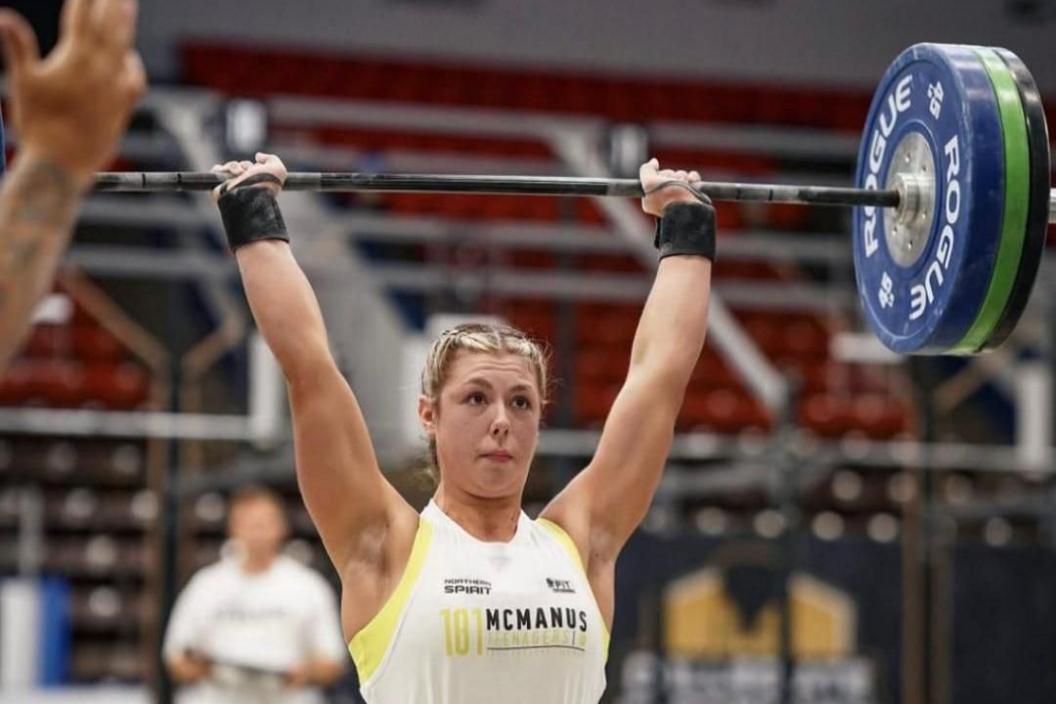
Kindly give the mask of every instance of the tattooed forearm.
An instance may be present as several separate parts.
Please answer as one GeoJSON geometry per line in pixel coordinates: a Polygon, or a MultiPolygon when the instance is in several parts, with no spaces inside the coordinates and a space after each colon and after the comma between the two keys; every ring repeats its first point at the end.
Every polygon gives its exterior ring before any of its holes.
{"type": "Polygon", "coordinates": [[[29,163],[21,172],[11,174],[10,199],[5,191],[2,199],[4,208],[12,207],[11,223],[17,225],[27,225],[61,227],[67,226],[72,219],[77,201],[77,192],[72,178],[66,169],[52,162],[40,160],[29,163]]]}
{"type": "Polygon", "coordinates": [[[29,326],[29,318],[34,307],[50,286],[59,259],[67,244],[79,201],[79,193],[73,178],[63,167],[49,161],[28,156],[18,160],[0,184],[0,370],[19,345],[29,326]]]}

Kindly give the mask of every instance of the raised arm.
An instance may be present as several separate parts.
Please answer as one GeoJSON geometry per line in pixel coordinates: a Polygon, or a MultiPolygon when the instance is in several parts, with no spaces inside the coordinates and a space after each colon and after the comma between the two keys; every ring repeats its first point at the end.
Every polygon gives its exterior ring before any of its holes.
{"type": "Polygon", "coordinates": [[[683,187],[663,184],[672,180],[684,183],[700,180],[696,172],[658,171],[655,159],[642,167],[641,176],[646,195],[642,209],[661,218],[659,239],[661,260],[634,337],[628,374],[607,418],[595,456],[589,464],[552,502],[542,514],[563,526],[579,547],[590,573],[610,570],[619,552],[646,513],[661,476],[672,441],[674,426],[693,369],[701,353],[706,333],[714,238],[714,210],[683,187]]]}
{"type": "Polygon", "coordinates": [[[10,93],[10,123],[19,135],[19,153],[0,186],[0,373],[17,351],[29,328],[32,310],[50,287],[57,264],[68,243],[80,199],[95,171],[108,161],[127,124],[132,108],[146,87],[142,63],[132,47],[136,9],[135,0],[68,0],[63,9],[61,37],[54,51],[42,62],[34,33],[25,20],[11,9],[0,10],[0,31],[10,93]]]}
{"type": "Polygon", "coordinates": [[[330,351],[320,308],[307,278],[293,257],[275,199],[287,172],[278,157],[260,154],[257,163],[230,162],[217,170],[234,177],[216,190],[228,237],[235,251],[246,295],[258,327],[286,375],[292,412],[298,482],[306,505],[330,557],[343,579],[351,566],[381,561],[392,525],[413,537],[418,517],[383,476],[376,459],[364,418],[352,391],[338,369],[330,351]]]}

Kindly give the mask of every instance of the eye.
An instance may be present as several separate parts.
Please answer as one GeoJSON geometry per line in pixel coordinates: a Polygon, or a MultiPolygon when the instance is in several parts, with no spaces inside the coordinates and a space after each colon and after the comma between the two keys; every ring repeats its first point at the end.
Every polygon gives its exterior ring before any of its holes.
{"type": "Polygon", "coordinates": [[[532,400],[527,396],[520,395],[513,398],[512,405],[518,410],[530,410],[532,407],[532,400]]]}
{"type": "Polygon", "coordinates": [[[471,405],[478,405],[485,404],[487,399],[483,393],[479,391],[475,391],[468,394],[466,398],[466,402],[471,405]]]}

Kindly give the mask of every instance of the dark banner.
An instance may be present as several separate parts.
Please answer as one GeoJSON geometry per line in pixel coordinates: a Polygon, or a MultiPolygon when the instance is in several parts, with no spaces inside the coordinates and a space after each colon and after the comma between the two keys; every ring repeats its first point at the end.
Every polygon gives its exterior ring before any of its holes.
{"type": "MultiPolygon", "coordinates": [[[[764,683],[776,670],[743,664],[776,652],[775,600],[780,596],[779,543],[760,540],[713,539],[697,535],[664,537],[636,534],[617,563],[616,615],[609,665],[610,701],[676,701],[646,697],[650,689],[672,698],[677,682],[695,682],[708,692],[727,692],[730,702],[772,701],[764,683]],[[749,699],[738,699],[733,685],[752,671],[749,699]],[[652,667],[641,665],[653,653],[663,656],[652,667]],[[623,690],[637,698],[620,699],[623,690]]],[[[1056,561],[1051,551],[1035,546],[993,548],[965,541],[948,556],[951,568],[935,577],[937,591],[949,615],[947,645],[950,701],[959,704],[990,704],[995,701],[1046,704],[1056,701],[1056,561]]],[[[794,612],[799,613],[799,649],[842,653],[829,668],[817,657],[796,680],[800,693],[815,692],[803,702],[855,702],[851,681],[865,671],[871,676],[876,703],[901,702],[903,591],[900,545],[852,537],[832,542],[803,537],[792,557],[793,574],[814,589],[791,589],[794,612]],[[824,681],[823,672],[833,675],[821,690],[804,689],[804,681],[824,681]],[[849,640],[843,630],[848,612],[853,624],[849,640]]],[[[713,695],[697,693],[677,701],[705,702],[713,695]]]]}

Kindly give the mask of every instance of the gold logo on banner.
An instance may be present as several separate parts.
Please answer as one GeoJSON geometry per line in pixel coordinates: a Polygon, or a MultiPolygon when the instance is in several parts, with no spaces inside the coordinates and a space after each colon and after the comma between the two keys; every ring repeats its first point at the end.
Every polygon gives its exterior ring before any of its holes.
{"type": "MultiPolygon", "coordinates": [[[[779,652],[780,636],[779,604],[772,598],[765,599],[752,614],[746,614],[729,592],[723,571],[717,568],[706,568],[671,582],[664,593],[663,610],[665,641],[668,656],[702,659],[723,659],[738,656],[774,656],[779,652]]],[[[854,601],[848,594],[806,574],[794,574],[789,583],[792,651],[796,658],[820,658],[847,657],[855,651],[857,611],[854,601]]]]}

